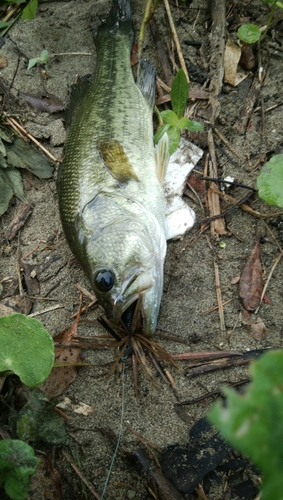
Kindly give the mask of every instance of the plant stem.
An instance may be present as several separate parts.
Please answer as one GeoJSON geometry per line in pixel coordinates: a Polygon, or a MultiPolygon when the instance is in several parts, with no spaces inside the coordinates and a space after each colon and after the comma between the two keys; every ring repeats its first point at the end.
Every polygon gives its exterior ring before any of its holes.
{"type": "Polygon", "coordinates": [[[144,15],[141,26],[139,36],[138,56],[139,60],[142,54],[142,49],[144,38],[145,32],[145,28],[153,16],[157,8],[158,2],[160,0],[147,0],[144,15]]]}
{"type": "MultiPolygon", "coordinates": [[[[265,38],[268,31],[270,27],[272,19],[273,19],[274,11],[277,4],[278,3],[280,3],[281,2],[277,2],[276,4],[274,3],[271,8],[268,19],[267,25],[265,30],[260,40],[262,42],[265,38]]],[[[281,8],[283,8],[283,3],[282,6],[281,8]]]]}

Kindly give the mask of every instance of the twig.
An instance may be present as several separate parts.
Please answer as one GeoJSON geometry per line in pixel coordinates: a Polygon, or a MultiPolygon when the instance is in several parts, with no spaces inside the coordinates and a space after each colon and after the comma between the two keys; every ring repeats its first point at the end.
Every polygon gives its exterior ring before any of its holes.
{"type": "Polygon", "coordinates": [[[281,251],[280,253],[276,258],[273,264],[266,281],[264,286],[262,292],[259,305],[255,311],[255,314],[257,314],[261,305],[262,301],[268,287],[269,283],[274,271],[281,259],[283,255],[283,254],[281,251]]]}
{"type": "Polygon", "coordinates": [[[224,51],[225,47],[226,13],[226,4],[225,0],[211,0],[211,12],[212,22],[210,38],[210,62],[209,62],[211,78],[209,87],[212,97],[210,100],[212,107],[211,123],[214,123],[215,119],[218,115],[220,110],[220,105],[217,98],[221,91],[224,73],[224,51]]]}
{"type": "Polygon", "coordinates": [[[160,63],[166,83],[170,86],[171,86],[173,78],[173,76],[164,45],[161,41],[158,29],[154,18],[152,18],[149,24],[151,32],[157,49],[157,52],[160,63]]]}
{"type": "MultiPolygon", "coordinates": [[[[218,305],[214,307],[203,313],[205,315],[209,314],[214,311],[218,309],[218,305]]],[[[226,305],[232,301],[234,299],[230,298],[232,299],[229,299],[221,304],[224,305],[222,306],[226,305]]]]}
{"type": "Polygon", "coordinates": [[[219,269],[218,265],[215,261],[214,264],[215,276],[216,290],[216,294],[218,306],[219,315],[220,323],[220,330],[222,334],[224,334],[226,330],[224,316],[223,301],[222,303],[221,289],[219,273],[219,269]]]}
{"type": "Polygon", "coordinates": [[[125,423],[125,425],[126,429],[138,438],[141,442],[154,449],[159,453],[162,453],[163,450],[155,444],[150,441],[142,436],[142,435],[133,429],[131,428],[129,424],[125,423]]]}
{"type": "Polygon", "coordinates": [[[138,57],[139,61],[142,55],[143,45],[146,25],[148,24],[155,12],[157,7],[158,1],[159,0],[154,0],[153,6],[152,4],[152,0],[147,0],[144,15],[141,26],[139,35],[138,52],[138,57]]]}
{"type": "Polygon", "coordinates": [[[81,470],[74,460],[70,453],[63,449],[62,452],[64,456],[83,482],[88,487],[90,491],[94,496],[97,500],[100,500],[100,496],[95,489],[92,484],[81,470]]]}
{"type": "Polygon", "coordinates": [[[254,210],[250,207],[244,203],[238,202],[240,201],[233,197],[216,189],[215,190],[219,196],[223,196],[222,197],[227,199],[233,203],[233,204],[237,205],[243,210],[247,212],[253,216],[259,218],[267,218],[276,217],[283,214],[283,211],[274,213],[269,213],[263,214],[254,210]]]}
{"type": "MultiPolygon", "coordinates": [[[[210,182],[210,186],[207,193],[208,203],[210,215],[212,217],[220,213],[220,201],[218,193],[216,194],[217,187],[214,182],[210,182]]],[[[211,128],[208,132],[208,144],[211,161],[209,163],[210,171],[209,175],[213,178],[218,178],[217,160],[216,159],[214,144],[212,131],[211,128]]],[[[224,220],[221,218],[217,218],[211,222],[211,231],[213,238],[217,235],[223,235],[227,233],[225,226],[224,220]]]]}
{"type": "Polygon", "coordinates": [[[170,7],[168,0],[164,0],[164,3],[169,22],[173,38],[176,48],[181,68],[182,68],[187,78],[189,84],[190,80],[187,70],[185,62],[178,37],[175,27],[171,12],[170,7]]]}
{"type": "Polygon", "coordinates": [[[58,162],[58,159],[57,159],[43,146],[30,134],[15,120],[13,118],[9,117],[8,116],[6,112],[2,112],[5,117],[8,124],[22,136],[22,134],[23,134],[41,149],[52,161],[57,162],[58,162]]]}
{"type": "Polygon", "coordinates": [[[237,124],[234,126],[238,132],[242,135],[244,135],[246,130],[247,125],[253,110],[254,105],[258,97],[261,88],[262,82],[259,81],[257,75],[254,79],[253,83],[248,94],[246,105],[242,112],[241,113],[237,124]]]}
{"type": "Polygon", "coordinates": [[[29,314],[29,317],[35,317],[52,311],[56,310],[60,308],[64,308],[64,306],[62,305],[57,304],[57,305],[50,307],[42,311],[37,312],[35,313],[29,314]]]}
{"type": "Polygon", "coordinates": [[[26,221],[32,212],[33,208],[32,204],[30,203],[23,203],[13,219],[10,223],[8,227],[5,232],[5,237],[7,240],[11,240],[15,237],[18,232],[24,225],[26,221]]]}
{"type": "Polygon", "coordinates": [[[241,158],[239,154],[237,152],[231,145],[230,143],[220,131],[220,130],[215,127],[213,127],[213,130],[216,134],[228,148],[231,152],[237,156],[237,158],[241,158]]]}

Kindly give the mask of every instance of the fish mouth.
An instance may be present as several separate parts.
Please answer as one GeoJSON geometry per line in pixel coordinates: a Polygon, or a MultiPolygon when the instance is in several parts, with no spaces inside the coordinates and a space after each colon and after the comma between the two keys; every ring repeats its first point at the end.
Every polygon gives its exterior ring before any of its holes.
{"type": "Polygon", "coordinates": [[[134,333],[138,330],[142,330],[142,322],[141,299],[141,294],[139,297],[134,299],[127,307],[122,314],[121,317],[122,326],[129,332],[133,334],[134,333]]]}

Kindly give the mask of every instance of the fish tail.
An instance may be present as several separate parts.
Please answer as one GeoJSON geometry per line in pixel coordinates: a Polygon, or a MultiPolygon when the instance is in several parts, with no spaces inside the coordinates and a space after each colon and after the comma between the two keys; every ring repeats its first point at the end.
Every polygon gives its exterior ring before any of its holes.
{"type": "Polygon", "coordinates": [[[96,45],[100,43],[101,39],[103,39],[112,35],[114,36],[117,35],[128,37],[132,45],[134,38],[134,32],[132,22],[131,0],[114,0],[112,7],[104,23],[99,27],[96,35],[95,40],[96,45]]]}

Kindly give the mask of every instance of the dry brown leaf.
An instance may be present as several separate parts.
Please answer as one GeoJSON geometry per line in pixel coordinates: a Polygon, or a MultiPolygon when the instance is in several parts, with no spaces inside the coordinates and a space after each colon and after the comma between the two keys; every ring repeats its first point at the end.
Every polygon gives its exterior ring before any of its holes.
{"type": "Polygon", "coordinates": [[[40,463],[34,475],[32,476],[29,493],[27,500],[34,500],[35,498],[38,500],[63,500],[63,494],[61,481],[61,477],[58,471],[53,467],[48,459],[42,455],[37,458],[40,458],[40,463]]]}
{"type": "Polygon", "coordinates": [[[256,244],[252,250],[241,273],[239,284],[239,295],[243,305],[245,309],[249,311],[255,311],[260,304],[261,296],[263,288],[262,269],[260,253],[260,240],[258,240],[256,244]]]}
{"type": "MultiPolygon", "coordinates": [[[[58,366],[53,368],[48,378],[40,387],[50,399],[58,396],[74,381],[77,376],[77,369],[76,364],[81,363],[81,348],[56,345],[55,348],[55,363],[71,363],[73,366],[58,366]]],[[[76,319],[72,325],[61,332],[54,337],[54,342],[61,344],[67,344],[73,342],[77,334],[77,328],[79,320],[79,313],[76,319]]]]}
{"type": "Polygon", "coordinates": [[[254,321],[252,322],[251,327],[251,335],[254,339],[258,340],[262,340],[266,333],[266,327],[263,321],[260,317],[256,317],[254,321]]]}
{"type": "Polygon", "coordinates": [[[50,114],[57,113],[55,112],[63,111],[65,108],[64,104],[60,101],[56,95],[51,94],[47,92],[40,92],[37,94],[27,94],[21,92],[21,95],[28,105],[32,107],[35,112],[46,112],[50,114]]]}
{"type": "Polygon", "coordinates": [[[0,55],[0,69],[3,69],[7,67],[8,65],[8,61],[6,57],[2,55],[0,55]]]}
{"type": "Polygon", "coordinates": [[[245,79],[247,75],[237,72],[238,64],[240,60],[241,56],[241,48],[228,38],[225,48],[224,57],[224,80],[231,85],[236,86],[245,79]]]}
{"type": "Polygon", "coordinates": [[[65,398],[65,399],[57,405],[55,406],[64,411],[69,410],[77,414],[81,414],[85,416],[87,416],[92,413],[96,411],[95,410],[94,408],[82,402],[77,403],[79,404],[74,404],[72,403],[70,398],[66,397],[65,398]]]}

